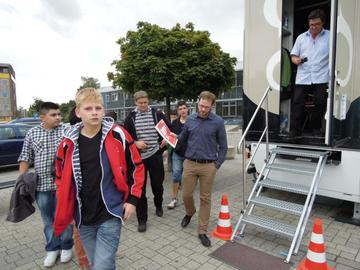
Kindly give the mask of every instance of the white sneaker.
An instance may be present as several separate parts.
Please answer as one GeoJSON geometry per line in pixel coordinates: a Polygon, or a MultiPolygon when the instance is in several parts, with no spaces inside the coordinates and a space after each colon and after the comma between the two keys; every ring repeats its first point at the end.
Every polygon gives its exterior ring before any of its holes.
{"type": "Polygon", "coordinates": [[[46,256],[44,262],[44,266],[46,267],[50,267],[54,266],[58,256],[59,256],[60,252],[59,250],[55,251],[48,251],[46,254],[46,256]]]}
{"type": "Polygon", "coordinates": [[[68,249],[70,250],[61,250],[60,262],[62,263],[66,263],[70,261],[72,258],[72,249],[68,249]]]}
{"type": "Polygon", "coordinates": [[[178,202],[178,200],[174,198],[173,198],[169,204],[167,206],[168,209],[173,209],[177,206],[178,202]]]}

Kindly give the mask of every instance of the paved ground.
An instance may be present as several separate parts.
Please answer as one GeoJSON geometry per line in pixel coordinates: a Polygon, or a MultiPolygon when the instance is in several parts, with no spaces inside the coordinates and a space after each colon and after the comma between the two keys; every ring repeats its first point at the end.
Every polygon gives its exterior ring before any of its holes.
{"type": "MultiPolygon", "coordinates": [[[[150,207],[149,214],[148,230],[143,234],[137,232],[137,224],[134,218],[123,227],[121,243],[117,256],[117,264],[119,269],[204,269],[208,270],[215,269],[224,270],[233,268],[207,255],[224,243],[220,240],[212,239],[212,248],[204,248],[198,240],[196,232],[197,218],[193,219],[188,228],[182,229],[179,224],[185,212],[182,205],[174,210],[165,210],[162,218],[155,216],[154,206],[149,203],[150,207]]],[[[10,197],[11,189],[0,190],[0,269],[43,269],[44,242],[40,217],[38,212],[23,222],[14,224],[5,221],[10,197]]],[[[327,248],[327,257],[330,264],[339,270],[360,269],[360,228],[355,226],[336,222],[332,217],[338,209],[337,207],[317,203],[311,217],[311,224],[315,217],[319,217],[323,220],[325,233],[325,241],[327,248]]],[[[242,200],[241,191],[241,159],[237,155],[235,160],[227,160],[218,173],[215,181],[213,197],[213,206],[211,216],[211,229],[216,226],[221,195],[225,192],[229,197],[230,211],[233,224],[238,220],[242,200]]],[[[282,252],[286,251],[290,243],[287,239],[265,231],[248,226],[245,237],[239,242],[252,247],[280,257],[282,252]]],[[[300,261],[306,253],[310,232],[307,232],[299,255],[291,257],[295,264],[300,261]]],[[[282,214],[267,209],[260,212],[265,215],[276,215],[287,221],[292,222],[292,215],[282,214]]],[[[0,171],[0,181],[15,179],[17,173],[10,170],[0,171]]],[[[53,269],[78,269],[76,258],[66,264],[57,264],[53,269]]],[[[170,200],[169,190],[171,182],[168,177],[165,183],[165,204],[170,200]]],[[[292,196],[292,200],[300,201],[304,198],[292,196]]],[[[272,193],[276,196],[288,196],[282,193],[272,193]]],[[[249,185],[252,182],[248,178],[249,185]]]]}

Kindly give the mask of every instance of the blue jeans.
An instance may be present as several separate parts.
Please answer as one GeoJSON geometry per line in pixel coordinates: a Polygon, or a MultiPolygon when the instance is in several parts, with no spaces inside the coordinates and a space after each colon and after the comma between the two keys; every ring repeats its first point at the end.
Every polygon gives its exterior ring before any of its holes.
{"type": "Polygon", "coordinates": [[[36,191],[36,201],[41,214],[42,219],[44,224],[44,232],[46,240],[46,244],[45,251],[67,250],[72,249],[73,245],[73,225],[69,225],[62,234],[58,237],[54,237],[54,231],[53,226],[56,207],[56,191],[48,191],[44,192],[36,191]]]}
{"type": "Polygon", "coordinates": [[[173,182],[176,183],[181,183],[182,175],[183,171],[183,167],[184,157],[181,156],[175,153],[175,150],[172,154],[172,174],[173,182]]]}
{"type": "Polygon", "coordinates": [[[116,269],[115,262],[115,255],[117,251],[119,245],[121,230],[121,220],[118,218],[112,218],[102,223],[97,225],[87,226],[81,225],[79,230],[81,239],[91,266],[91,270],[112,270],[116,269]]]}

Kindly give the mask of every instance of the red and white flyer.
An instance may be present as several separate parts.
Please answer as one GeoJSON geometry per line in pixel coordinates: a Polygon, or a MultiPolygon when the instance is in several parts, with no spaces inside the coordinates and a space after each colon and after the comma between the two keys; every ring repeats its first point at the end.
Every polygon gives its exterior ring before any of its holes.
{"type": "Polygon", "coordinates": [[[172,135],[170,130],[164,121],[165,120],[160,120],[155,127],[156,129],[160,134],[166,141],[171,147],[175,148],[175,147],[177,143],[177,137],[173,135],[172,135]]]}

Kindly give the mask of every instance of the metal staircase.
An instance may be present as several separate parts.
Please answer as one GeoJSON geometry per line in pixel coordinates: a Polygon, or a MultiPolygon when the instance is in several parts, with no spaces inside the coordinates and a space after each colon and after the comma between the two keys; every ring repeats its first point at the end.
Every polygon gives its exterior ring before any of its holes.
{"type": "Polygon", "coordinates": [[[289,147],[277,147],[271,150],[269,148],[268,115],[268,95],[271,90],[268,86],[263,95],[238,144],[238,151],[243,153],[243,209],[232,235],[231,242],[243,236],[246,225],[254,225],[291,238],[291,244],[285,260],[288,264],[292,255],[298,252],[301,242],[311,211],[315,198],[320,178],[330,152],[326,151],[314,151],[289,147]],[[264,114],[265,126],[253,152],[250,160],[246,163],[245,154],[245,139],[250,128],[262,106],[264,106],[264,114]],[[247,199],[246,201],[246,173],[254,158],[263,140],[265,140],[266,152],[265,162],[247,199]],[[280,212],[288,213],[297,217],[297,225],[287,224],[269,217],[263,216],[259,216],[253,213],[254,207],[265,208],[270,208],[280,212]],[[261,191],[265,188],[279,190],[286,192],[306,195],[305,203],[301,204],[264,196],[261,191]],[[301,182],[306,184],[291,183],[290,178],[302,177],[301,182]]]}
{"type": "Polygon", "coordinates": [[[258,177],[246,202],[246,207],[242,212],[234,230],[231,240],[236,239],[243,235],[246,225],[249,224],[264,228],[273,232],[284,235],[292,239],[290,247],[285,261],[289,263],[292,254],[297,254],[314,201],[319,181],[321,175],[328,156],[328,151],[312,151],[293,148],[286,148],[276,147],[270,151],[270,157],[265,163],[258,177]],[[282,212],[291,214],[297,216],[298,222],[296,226],[289,224],[264,216],[259,216],[253,213],[254,207],[270,208],[282,212]],[[268,197],[263,195],[262,191],[264,187],[287,192],[306,195],[306,199],[303,205],[296,203],[268,197]],[[309,185],[292,184],[287,181],[283,181],[280,179],[273,179],[272,174],[277,171],[285,172],[280,174],[288,178],[292,175],[304,175],[304,182],[306,182],[305,178],[307,175],[309,185]],[[283,155],[295,157],[295,160],[283,159],[283,155]],[[316,163],[312,162],[315,158],[316,163]],[[298,163],[302,164],[299,167],[298,163]]]}

